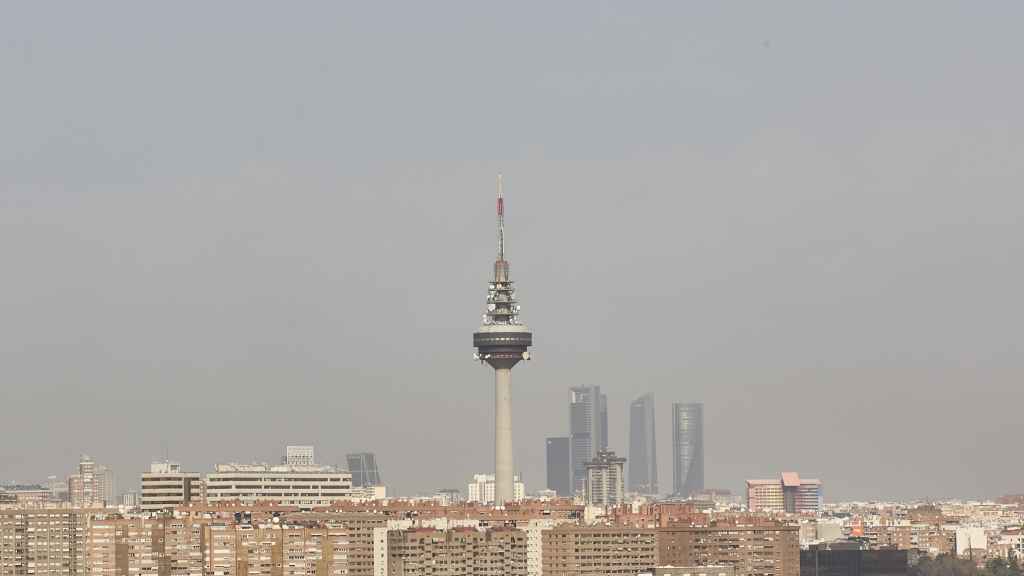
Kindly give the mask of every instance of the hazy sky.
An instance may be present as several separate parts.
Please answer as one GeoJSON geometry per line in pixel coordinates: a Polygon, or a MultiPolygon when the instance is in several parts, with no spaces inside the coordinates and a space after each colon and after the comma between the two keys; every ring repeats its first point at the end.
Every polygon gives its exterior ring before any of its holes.
{"type": "Polygon", "coordinates": [[[505,174],[508,255],[527,322],[535,332],[533,360],[513,371],[515,457],[531,491],[544,484],[544,437],[568,433],[567,387],[598,384],[608,393],[611,448],[626,453],[628,402],[648,390],[656,394],[661,487],[671,489],[671,401],[705,402],[707,484],[739,490],[744,480],[791,470],[824,479],[826,499],[995,496],[1024,489],[1022,391],[1024,124],[1024,4],[1018,2],[596,3],[247,3],[17,3],[0,8],[0,319],[0,479],[30,481],[70,473],[82,451],[116,468],[120,489],[137,489],[138,474],[164,453],[203,473],[219,461],[277,461],[287,443],[314,443],[320,461],[338,463],[349,450],[375,450],[387,485],[402,495],[454,486],[493,468],[493,372],[472,361],[471,333],[478,327],[494,253],[494,175],[505,174]]]}

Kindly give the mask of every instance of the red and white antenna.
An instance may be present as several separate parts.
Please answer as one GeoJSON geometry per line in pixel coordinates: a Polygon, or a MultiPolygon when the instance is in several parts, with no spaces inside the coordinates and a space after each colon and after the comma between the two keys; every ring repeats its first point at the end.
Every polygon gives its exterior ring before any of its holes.
{"type": "Polygon", "coordinates": [[[498,173],[497,180],[497,214],[498,236],[498,260],[503,262],[504,258],[503,231],[504,209],[502,175],[498,173]]]}

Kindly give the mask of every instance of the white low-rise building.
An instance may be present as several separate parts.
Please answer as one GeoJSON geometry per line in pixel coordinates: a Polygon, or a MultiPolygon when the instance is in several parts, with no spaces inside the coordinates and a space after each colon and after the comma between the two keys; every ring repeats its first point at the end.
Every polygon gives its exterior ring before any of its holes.
{"type": "MultiPolygon", "coordinates": [[[[467,492],[468,495],[467,502],[479,502],[485,504],[493,504],[495,500],[495,476],[492,474],[476,474],[468,485],[467,492]]],[[[513,490],[513,501],[519,501],[523,500],[525,496],[525,486],[517,473],[514,477],[513,490]]]]}
{"type": "Polygon", "coordinates": [[[183,472],[180,464],[175,461],[152,462],[150,472],[141,474],[141,495],[139,504],[141,509],[145,511],[154,511],[174,508],[178,506],[189,504],[201,504],[204,500],[203,482],[199,473],[183,472]]]}
{"type": "Polygon", "coordinates": [[[244,504],[253,504],[259,502],[272,502],[287,506],[310,507],[325,506],[337,501],[353,499],[351,473],[324,466],[312,466],[252,464],[220,464],[206,478],[206,492],[208,504],[224,502],[239,501],[244,504]]]}

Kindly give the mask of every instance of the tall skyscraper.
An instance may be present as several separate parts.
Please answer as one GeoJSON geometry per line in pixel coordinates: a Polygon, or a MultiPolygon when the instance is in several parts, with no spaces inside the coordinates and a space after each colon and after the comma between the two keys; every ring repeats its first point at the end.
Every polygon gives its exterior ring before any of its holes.
{"type": "Polygon", "coordinates": [[[634,400],[630,406],[630,438],[628,458],[629,466],[629,491],[645,494],[658,494],[654,398],[653,394],[648,393],[634,400]]]}
{"type": "Polygon", "coordinates": [[[607,402],[599,386],[570,387],[569,396],[570,443],[573,478],[573,490],[578,491],[584,490],[586,477],[585,463],[596,456],[598,451],[606,449],[607,437],[607,402]]]}
{"type": "Polygon", "coordinates": [[[600,432],[598,452],[604,450],[608,450],[608,418],[607,399],[606,395],[602,393],[600,396],[600,432]]]}
{"type": "Polygon", "coordinates": [[[504,256],[504,206],[501,176],[499,174],[497,200],[497,258],[494,264],[494,275],[488,287],[487,305],[480,328],[473,335],[473,345],[478,349],[475,358],[490,365],[495,372],[495,503],[498,507],[513,499],[513,470],[511,408],[511,370],[520,360],[529,359],[528,347],[532,345],[532,334],[519,318],[520,307],[516,301],[514,286],[509,273],[509,263],[504,256]]]}
{"type": "Polygon", "coordinates": [[[673,489],[676,496],[688,497],[692,492],[704,490],[704,466],[703,405],[699,403],[673,403],[673,489]]]}
{"type": "Polygon", "coordinates": [[[573,497],[572,468],[570,445],[570,439],[566,437],[555,437],[546,439],[547,484],[547,488],[556,492],[558,496],[567,497],[573,497]]]}
{"type": "Polygon", "coordinates": [[[347,454],[346,459],[349,470],[352,474],[352,483],[353,487],[378,486],[382,484],[381,477],[376,461],[374,453],[366,452],[361,453],[347,454]]]}

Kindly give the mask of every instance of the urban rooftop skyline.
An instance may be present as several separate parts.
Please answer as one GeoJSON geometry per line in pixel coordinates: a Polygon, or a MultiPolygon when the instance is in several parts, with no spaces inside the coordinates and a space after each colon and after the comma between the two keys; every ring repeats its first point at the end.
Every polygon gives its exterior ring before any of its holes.
{"type": "Polygon", "coordinates": [[[36,482],[69,475],[83,453],[110,467],[123,487],[164,456],[203,474],[222,462],[276,461],[284,444],[316,444],[320,461],[342,465],[347,452],[375,452],[390,490],[403,496],[459,486],[494,467],[494,400],[490,374],[472,361],[467,335],[479,326],[482,287],[494,274],[494,175],[504,174],[509,258],[534,339],[529,366],[517,370],[512,398],[514,467],[531,491],[545,483],[546,438],[570,436],[568,389],[598,385],[608,402],[607,448],[628,457],[630,403],[653,393],[658,482],[662,494],[673,489],[673,403],[701,403],[704,486],[741,492],[745,479],[774,478],[786,470],[823,482],[826,501],[991,498],[1023,492],[1024,462],[1015,456],[1022,433],[1024,246],[1022,172],[1024,79],[1018,74],[1024,4],[812,4],[792,13],[769,5],[568,3],[511,10],[472,4],[295,8],[226,1],[196,14],[171,5],[63,6],[20,5],[0,20],[6,105],[0,112],[0,262],[4,263],[0,340],[0,481],[36,482]]]}

